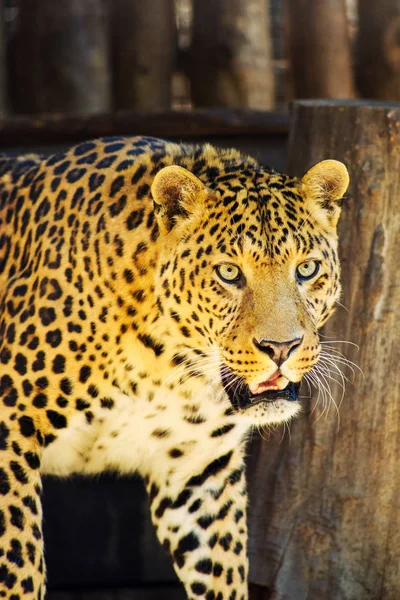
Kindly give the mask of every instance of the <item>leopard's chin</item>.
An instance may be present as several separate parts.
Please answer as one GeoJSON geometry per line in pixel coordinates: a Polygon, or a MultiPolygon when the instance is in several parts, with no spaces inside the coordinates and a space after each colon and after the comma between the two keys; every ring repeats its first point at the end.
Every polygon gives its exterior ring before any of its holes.
{"type": "Polygon", "coordinates": [[[301,403],[292,401],[278,399],[273,401],[265,401],[254,404],[245,409],[238,411],[243,419],[254,427],[262,427],[268,425],[283,423],[289,421],[300,413],[302,409],[301,403]]]}

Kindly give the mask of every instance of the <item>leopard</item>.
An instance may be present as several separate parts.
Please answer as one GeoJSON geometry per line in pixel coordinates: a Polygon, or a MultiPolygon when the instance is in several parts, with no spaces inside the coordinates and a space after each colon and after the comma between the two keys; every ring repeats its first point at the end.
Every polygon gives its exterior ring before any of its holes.
{"type": "Polygon", "coordinates": [[[341,292],[337,225],[350,175],[343,163],[332,159],[320,161],[299,178],[280,173],[237,150],[217,148],[207,144],[180,144],[155,138],[114,136],[86,142],[48,156],[33,155],[3,156],[0,162],[0,598],[11,600],[43,600],[47,589],[42,526],[42,476],[48,474],[64,478],[76,474],[94,476],[105,471],[141,475],[148,493],[151,516],[159,541],[168,553],[189,600],[248,600],[246,449],[252,430],[288,422],[303,410],[299,384],[320,360],[319,330],[333,312],[341,292]]]}

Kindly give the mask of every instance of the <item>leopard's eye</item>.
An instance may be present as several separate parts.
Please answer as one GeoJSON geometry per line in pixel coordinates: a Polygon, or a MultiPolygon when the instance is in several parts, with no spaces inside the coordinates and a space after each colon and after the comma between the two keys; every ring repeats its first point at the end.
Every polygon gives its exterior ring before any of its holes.
{"type": "Polygon", "coordinates": [[[236,265],[232,264],[221,264],[216,267],[216,271],[221,280],[228,283],[235,283],[239,282],[242,277],[241,271],[236,265]]]}
{"type": "Polygon", "coordinates": [[[298,280],[303,281],[308,280],[315,277],[319,270],[320,264],[318,261],[311,260],[302,263],[296,268],[296,273],[298,280]]]}

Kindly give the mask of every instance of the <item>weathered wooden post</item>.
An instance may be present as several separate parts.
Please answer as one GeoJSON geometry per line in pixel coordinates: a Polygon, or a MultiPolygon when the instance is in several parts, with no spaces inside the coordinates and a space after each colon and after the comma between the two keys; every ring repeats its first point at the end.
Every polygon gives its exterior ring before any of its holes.
{"type": "Polygon", "coordinates": [[[16,107],[18,112],[39,113],[47,112],[86,113],[96,113],[110,110],[110,87],[108,38],[105,0],[70,0],[66,2],[54,2],[47,0],[31,0],[20,4],[20,27],[16,42],[16,68],[13,75],[17,82],[14,86],[18,88],[16,107]]]}
{"type": "MultiPolygon", "coordinates": [[[[311,416],[309,405],[303,418],[291,425],[291,435],[278,432],[268,441],[255,444],[248,478],[251,493],[250,546],[251,580],[268,588],[262,599],[331,600],[397,600],[400,588],[400,319],[400,276],[398,252],[400,233],[400,104],[353,101],[298,101],[293,108],[288,171],[299,176],[316,162],[328,158],[340,159],[348,166],[352,184],[344,202],[339,231],[343,278],[343,303],[348,310],[338,307],[336,315],[328,322],[324,332],[325,349],[341,360],[339,352],[352,357],[364,371],[364,377],[356,375],[354,385],[348,385],[338,418],[334,405],[325,411],[319,402],[311,416]],[[337,344],[335,340],[350,340],[359,346],[359,354],[350,353],[346,344],[337,344]]],[[[341,387],[333,384],[332,392],[336,405],[341,403],[341,387]]]]}
{"type": "Polygon", "coordinates": [[[4,0],[0,0],[0,116],[5,114],[7,101],[6,84],[5,61],[5,47],[4,24],[4,0]]]}
{"type": "Polygon", "coordinates": [[[229,0],[194,0],[193,43],[191,59],[191,73],[192,95],[195,106],[265,109],[271,109],[274,105],[274,77],[272,65],[268,2],[264,0],[229,0]]]}
{"type": "Polygon", "coordinates": [[[113,62],[113,74],[114,106],[118,109],[142,109],[148,111],[164,110],[171,108],[171,81],[175,65],[176,47],[176,31],[174,5],[174,0],[153,0],[149,3],[138,0],[113,0],[110,4],[112,12],[113,62]]]}
{"type": "Polygon", "coordinates": [[[358,84],[363,97],[376,98],[387,100],[400,100],[400,5],[398,0],[381,0],[377,3],[370,0],[358,0],[359,32],[358,37],[358,84]]]}
{"type": "Polygon", "coordinates": [[[287,40],[295,98],[350,98],[355,97],[352,68],[351,52],[345,5],[345,0],[287,0],[288,30],[287,40]]]}

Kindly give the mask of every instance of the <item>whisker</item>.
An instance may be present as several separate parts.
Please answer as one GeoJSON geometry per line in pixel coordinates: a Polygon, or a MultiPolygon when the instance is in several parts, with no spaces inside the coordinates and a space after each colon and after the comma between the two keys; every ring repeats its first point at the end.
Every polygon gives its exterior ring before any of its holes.
{"type": "Polygon", "coordinates": [[[343,308],[347,313],[350,313],[349,309],[338,300],[336,300],[336,304],[343,308]]]}
{"type": "Polygon", "coordinates": [[[320,396],[322,397],[322,410],[320,416],[313,422],[313,427],[323,415],[325,413],[327,405],[327,393],[325,387],[321,382],[319,377],[317,373],[313,372],[309,372],[307,375],[311,382],[318,391],[318,395],[316,400],[316,404],[310,414],[311,417],[318,405],[320,396]]]}
{"type": "Polygon", "coordinates": [[[340,356],[332,355],[329,351],[328,353],[323,351],[319,354],[323,357],[328,357],[338,363],[348,368],[352,371],[354,377],[354,369],[355,369],[361,374],[364,379],[365,377],[363,370],[357,364],[350,360],[342,356],[340,356]]]}
{"type": "MultiPolygon", "coordinates": [[[[337,405],[332,393],[331,392],[329,386],[329,384],[326,378],[322,373],[321,376],[323,380],[324,380],[326,384],[329,391],[329,395],[331,402],[334,406],[336,411],[338,421],[337,426],[337,431],[339,430],[340,426],[340,414],[338,405],[337,405]]],[[[341,399],[339,403],[339,407],[341,405],[344,395],[344,387],[341,399]]],[[[329,407],[328,409],[327,416],[329,412],[329,407]]]]}
{"type": "Polygon", "coordinates": [[[327,342],[321,341],[319,342],[322,344],[328,344],[335,343],[342,344],[346,344],[354,346],[359,352],[360,348],[355,342],[344,340],[336,340],[330,339],[330,336],[326,336],[320,333],[319,332],[319,336],[322,337],[326,338],[328,340],[327,342]]]}
{"type": "MultiPolygon", "coordinates": [[[[345,381],[350,382],[350,381],[347,376],[346,377],[340,368],[333,359],[329,358],[331,357],[322,356],[318,365],[323,368],[327,370],[330,374],[338,374],[342,380],[343,386],[345,381]],[[336,370],[334,371],[333,371],[329,368],[332,367],[336,370]]],[[[354,372],[352,372],[353,377],[354,379],[354,372]]]]}

